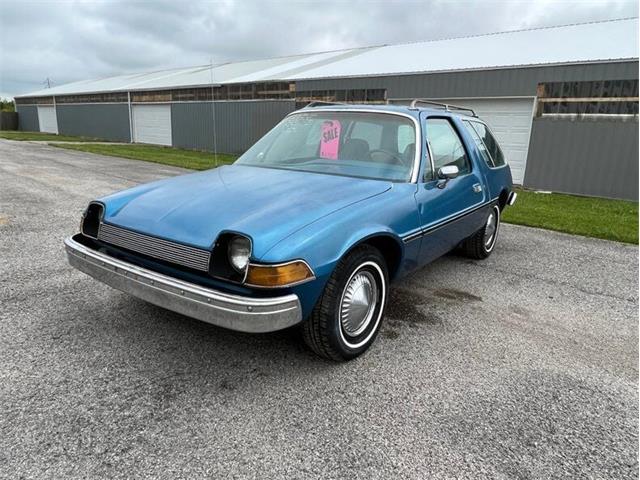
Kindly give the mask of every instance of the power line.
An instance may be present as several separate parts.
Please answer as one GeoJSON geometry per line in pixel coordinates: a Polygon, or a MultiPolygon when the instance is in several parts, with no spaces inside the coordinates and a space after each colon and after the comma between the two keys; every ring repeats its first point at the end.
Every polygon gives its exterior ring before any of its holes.
{"type": "Polygon", "coordinates": [[[211,93],[211,100],[212,122],[213,131],[214,153],[214,158],[215,166],[218,167],[217,150],[217,144],[216,121],[215,109],[214,86],[214,73],[213,71],[214,67],[213,60],[211,57],[210,62],[210,71],[211,93]]]}

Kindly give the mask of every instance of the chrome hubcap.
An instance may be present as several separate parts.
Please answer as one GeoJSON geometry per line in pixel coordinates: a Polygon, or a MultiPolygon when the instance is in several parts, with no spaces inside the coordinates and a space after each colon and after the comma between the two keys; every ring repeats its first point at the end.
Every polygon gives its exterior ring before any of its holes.
{"type": "Polygon", "coordinates": [[[494,240],[497,228],[497,215],[495,210],[492,210],[487,220],[485,227],[484,239],[485,245],[487,249],[491,247],[494,240]]]}
{"type": "Polygon", "coordinates": [[[378,296],[378,286],[372,273],[365,270],[356,273],[350,280],[344,292],[340,307],[340,319],[343,330],[348,336],[355,337],[361,334],[369,325],[374,315],[378,296]]]}

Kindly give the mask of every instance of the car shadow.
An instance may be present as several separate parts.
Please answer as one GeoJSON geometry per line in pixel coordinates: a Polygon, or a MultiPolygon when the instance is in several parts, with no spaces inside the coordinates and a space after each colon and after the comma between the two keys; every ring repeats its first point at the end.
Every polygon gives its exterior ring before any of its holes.
{"type": "MultiPolygon", "coordinates": [[[[87,342],[106,363],[105,368],[125,368],[145,377],[161,397],[171,396],[180,386],[201,385],[210,392],[240,392],[261,386],[268,388],[292,378],[299,382],[312,382],[320,377],[352,372],[384,363],[390,350],[384,348],[386,342],[401,342],[398,338],[405,334],[415,334],[418,328],[424,336],[441,329],[443,319],[431,311],[432,304],[421,285],[433,285],[438,272],[462,260],[454,258],[437,259],[431,266],[410,275],[393,287],[380,337],[366,354],[350,362],[340,363],[320,358],[307,348],[297,327],[271,333],[253,334],[233,331],[212,325],[153,305],[126,294],[114,291],[102,297],[103,301],[93,305],[94,310],[89,318],[84,318],[88,325],[75,324],[92,332],[87,342]]],[[[81,314],[87,314],[84,304],[76,306],[81,314]]],[[[453,297],[457,292],[443,291],[442,296],[453,297]]]]}

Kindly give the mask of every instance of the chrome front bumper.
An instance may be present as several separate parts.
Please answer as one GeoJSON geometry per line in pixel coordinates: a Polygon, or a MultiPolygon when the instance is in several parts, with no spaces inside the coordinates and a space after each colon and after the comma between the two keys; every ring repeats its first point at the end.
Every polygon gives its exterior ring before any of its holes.
{"type": "Polygon", "coordinates": [[[511,206],[515,204],[517,197],[517,193],[513,191],[509,194],[509,196],[507,201],[507,205],[511,206]]]}
{"type": "Polygon", "coordinates": [[[280,330],[299,323],[302,319],[301,307],[298,297],[293,294],[270,298],[257,298],[228,294],[173,278],[120,260],[82,245],[69,236],[64,242],[69,263],[77,269],[112,287],[164,308],[216,325],[230,329],[247,332],[267,332],[280,330]]]}

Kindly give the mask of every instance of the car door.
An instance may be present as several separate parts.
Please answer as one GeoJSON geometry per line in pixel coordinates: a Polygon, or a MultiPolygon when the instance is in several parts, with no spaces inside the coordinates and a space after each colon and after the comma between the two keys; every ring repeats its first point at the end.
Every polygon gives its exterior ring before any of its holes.
{"type": "Polygon", "coordinates": [[[446,116],[428,116],[423,121],[423,130],[426,136],[427,156],[418,183],[416,198],[422,229],[422,237],[420,251],[420,263],[425,264],[453,249],[458,243],[472,234],[481,227],[483,219],[482,207],[486,202],[486,194],[482,175],[478,168],[474,166],[469,150],[459,132],[461,127],[453,118],[446,116]],[[448,180],[437,177],[440,168],[449,165],[458,166],[459,172],[458,177],[448,180]]]}

